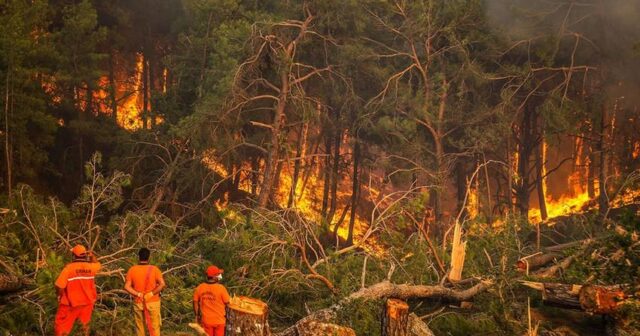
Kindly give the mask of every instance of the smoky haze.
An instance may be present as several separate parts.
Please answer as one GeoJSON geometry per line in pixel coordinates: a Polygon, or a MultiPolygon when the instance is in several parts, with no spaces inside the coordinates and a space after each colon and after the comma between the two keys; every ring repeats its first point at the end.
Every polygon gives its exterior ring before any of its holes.
{"type": "Polygon", "coordinates": [[[567,1],[515,0],[486,0],[487,17],[491,25],[508,41],[512,43],[520,40],[539,39],[550,35],[560,39],[557,51],[559,55],[570,52],[574,47],[576,33],[583,37],[578,48],[576,65],[591,65],[599,68],[605,80],[610,99],[624,96],[625,105],[637,105],[640,101],[637,94],[640,88],[640,53],[637,48],[640,41],[640,0],[601,0],[567,1]]]}

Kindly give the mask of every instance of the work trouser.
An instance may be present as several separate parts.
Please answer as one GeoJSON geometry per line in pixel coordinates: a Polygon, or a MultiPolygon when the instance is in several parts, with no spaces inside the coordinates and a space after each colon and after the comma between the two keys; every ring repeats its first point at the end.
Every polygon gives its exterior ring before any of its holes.
{"type": "MultiPolygon", "coordinates": [[[[161,318],[161,306],[160,301],[156,301],[145,304],[149,313],[152,327],[154,332],[153,336],[160,336],[161,318]]],[[[144,307],[142,303],[134,303],[134,314],[136,330],[136,336],[145,336],[145,330],[147,329],[146,320],[144,314],[144,307]]]]}
{"type": "Polygon", "coordinates": [[[92,304],[73,307],[69,305],[60,304],[55,317],[54,328],[54,335],[59,336],[64,336],[69,335],[73,328],[75,321],[80,320],[84,334],[88,329],[94,305],[92,304]]]}
{"type": "Polygon", "coordinates": [[[207,325],[203,323],[204,324],[201,324],[208,336],[224,336],[225,330],[225,324],[221,324],[207,325]]]}

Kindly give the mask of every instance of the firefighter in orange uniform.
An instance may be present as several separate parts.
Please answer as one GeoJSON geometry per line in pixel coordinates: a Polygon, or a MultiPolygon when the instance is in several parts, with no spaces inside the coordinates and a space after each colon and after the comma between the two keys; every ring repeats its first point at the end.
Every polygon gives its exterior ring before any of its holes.
{"type": "Polygon", "coordinates": [[[62,336],[69,335],[77,318],[81,322],[83,334],[88,336],[90,332],[90,322],[94,304],[97,299],[97,293],[95,283],[95,277],[101,267],[95,256],[92,252],[88,252],[84,246],[77,245],[71,249],[73,256],[73,261],[65,266],[55,282],[59,305],[55,319],[54,331],[56,336],[62,336]]]}
{"type": "Polygon", "coordinates": [[[158,267],[149,264],[150,254],[150,250],[144,247],[139,250],[139,264],[131,267],[126,274],[125,290],[134,296],[134,317],[137,336],[145,336],[145,326],[150,336],[160,336],[161,320],[161,302],[159,294],[165,287],[165,283],[162,273],[158,267]]]}
{"type": "Polygon", "coordinates": [[[225,309],[230,301],[230,297],[225,287],[218,282],[221,281],[224,270],[220,269],[215,266],[209,266],[206,271],[207,281],[198,285],[194,293],[193,303],[196,320],[205,330],[208,336],[224,336],[225,325],[226,321],[225,316],[225,309]]]}

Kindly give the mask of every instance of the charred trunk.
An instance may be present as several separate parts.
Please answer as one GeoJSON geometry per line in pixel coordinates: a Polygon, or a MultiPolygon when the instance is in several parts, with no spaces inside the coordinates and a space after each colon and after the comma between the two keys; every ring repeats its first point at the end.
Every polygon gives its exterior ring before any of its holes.
{"type": "Polygon", "coordinates": [[[287,204],[287,208],[291,208],[294,204],[299,177],[301,168],[303,163],[304,149],[306,142],[306,136],[308,128],[308,124],[304,123],[301,128],[301,130],[298,139],[296,151],[296,157],[294,163],[294,169],[292,177],[291,187],[287,204]]]}
{"type": "Polygon", "coordinates": [[[599,211],[602,216],[608,211],[608,205],[606,185],[607,166],[606,161],[606,144],[607,112],[606,107],[603,106],[599,122],[598,147],[598,163],[599,171],[598,184],[599,190],[598,199],[599,211]]]}
{"type": "Polygon", "coordinates": [[[323,182],[324,180],[323,189],[323,193],[321,213],[322,218],[327,218],[328,203],[329,197],[329,191],[331,183],[331,139],[330,132],[326,131],[325,134],[325,158],[323,168],[323,182]]]}
{"type": "Polygon", "coordinates": [[[330,205],[329,210],[327,216],[327,223],[331,223],[335,214],[337,205],[337,191],[340,178],[339,171],[340,173],[340,162],[341,158],[340,149],[342,141],[342,137],[343,133],[341,128],[339,125],[339,112],[336,111],[335,121],[336,129],[333,140],[334,152],[333,165],[331,173],[332,179],[331,183],[330,196],[330,205]]]}
{"type": "Polygon", "coordinates": [[[359,140],[357,134],[354,145],[353,158],[353,170],[351,204],[351,209],[347,241],[347,245],[353,245],[353,236],[356,217],[358,204],[360,184],[359,176],[360,156],[360,145],[359,140]]]}
{"type": "Polygon", "coordinates": [[[115,50],[111,49],[109,55],[109,91],[111,102],[112,117],[115,124],[118,124],[118,109],[116,85],[115,70],[115,50]]]}

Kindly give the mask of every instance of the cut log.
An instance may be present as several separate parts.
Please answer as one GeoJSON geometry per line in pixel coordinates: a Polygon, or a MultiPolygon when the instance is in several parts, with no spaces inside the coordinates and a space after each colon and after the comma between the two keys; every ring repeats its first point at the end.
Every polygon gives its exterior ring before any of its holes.
{"type": "Polygon", "coordinates": [[[624,292],[624,288],[621,286],[606,286],[584,285],[579,292],[579,301],[583,309],[587,312],[593,314],[611,314],[618,308],[627,297],[624,292]]]}
{"type": "Polygon", "coordinates": [[[579,292],[582,287],[581,285],[577,285],[554,283],[545,283],[537,282],[521,281],[522,284],[531,288],[541,291],[542,295],[543,301],[546,304],[563,308],[582,310],[579,300],[579,292]]]}
{"type": "Polygon", "coordinates": [[[350,328],[330,323],[323,322],[310,320],[303,323],[295,325],[295,336],[325,336],[329,335],[334,336],[357,336],[354,330],[350,328]]]}
{"type": "Polygon", "coordinates": [[[409,314],[409,334],[407,335],[414,336],[435,336],[434,334],[423,320],[413,313],[409,314]]]}
{"type": "Polygon", "coordinates": [[[555,276],[556,273],[561,270],[567,269],[574,260],[575,260],[576,256],[574,255],[575,256],[570,256],[562,260],[554,265],[550,266],[535,273],[534,274],[535,277],[546,278],[555,276]]]}
{"type": "Polygon", "coordinates": [[[357,299],[363,299],[367,300],[391,297],[405,300],[411,298],[436,298],[454,301],[468,301],[474,296],[486,290],[494,284],[488,280],[484,280],[479,283],[465,290],[456,290],[442,286],[418,285],[396,284],[386,281],[380,282],[353,293],[344,300],[349,301],[357,299]]]}
{"type": "Polygon", "coordinates": [[[382,336],[408,336],[408,327],[409,308],[408,304],[404,301],[396,299],[388,299],[386,302],[382,320],[382,336]]]}
{"type": "Polygon", "coordinates": [[[268,306],[263,302],[259,300],[247,297],[239,296],[233,296],[228,307],[227,312],[226,335],[259,336],[268,336],[271,334],[268,322],[268,306]]]}
{"type": "Polygon", "coordinates": [[[531,256],[523,258],[517,261],[516,265],[517,271],[527,272],[541,267],[555,260],[559,259],[562,255],[555,253],[541,253],[543,254],[538,254],[531,256]]]}
{"type": "MultiPolygon", "coordinates": [[[[336,304],[324,309],[316,311],[296,322],[296,324],[277,334],[277,336],[296,336],[296,330],[299,325],[315,320],[329,323],[337,318],[337,312],[350,302],[360,299],[365,300],[372,300],[391,297],[404,300],[410,298],[435,298],[454,301],[468,301],[474,296],[485,291],[493,285],[493,282],[489,280],[479,280],[479,283],[469,288],[462,290],[456,290],[442,286],[395,284],[388,281],[384,281],[362,289],[349,295],[336,304]]],[[[428,327],[417,322],[410,322],[411,328],[416,325],[415,330],[428,330],[428,327]]],[[[423,336],[424,335],[430,336],[430,334],[420,333],[413,333],[409,335],[423,336]]]]}
{"type": "Polygon", "coordinates": [[[618,307],[627,297],[624,292],[626,287],[622,285],[603,286],[585,285],[578,285],[521,281],[523,285],[533,288],[542,292],[542,297],[545,304],[571,309],[582,310],[594,314],[609,314],[615,311],[618,307]]]}
{"type": "Polygon", "coordinates": [[[21,289],[24,285],[24,281],[20,278],[14,275],[0,274],[0,293],[6,293],[15,292],[21,289]]]}

